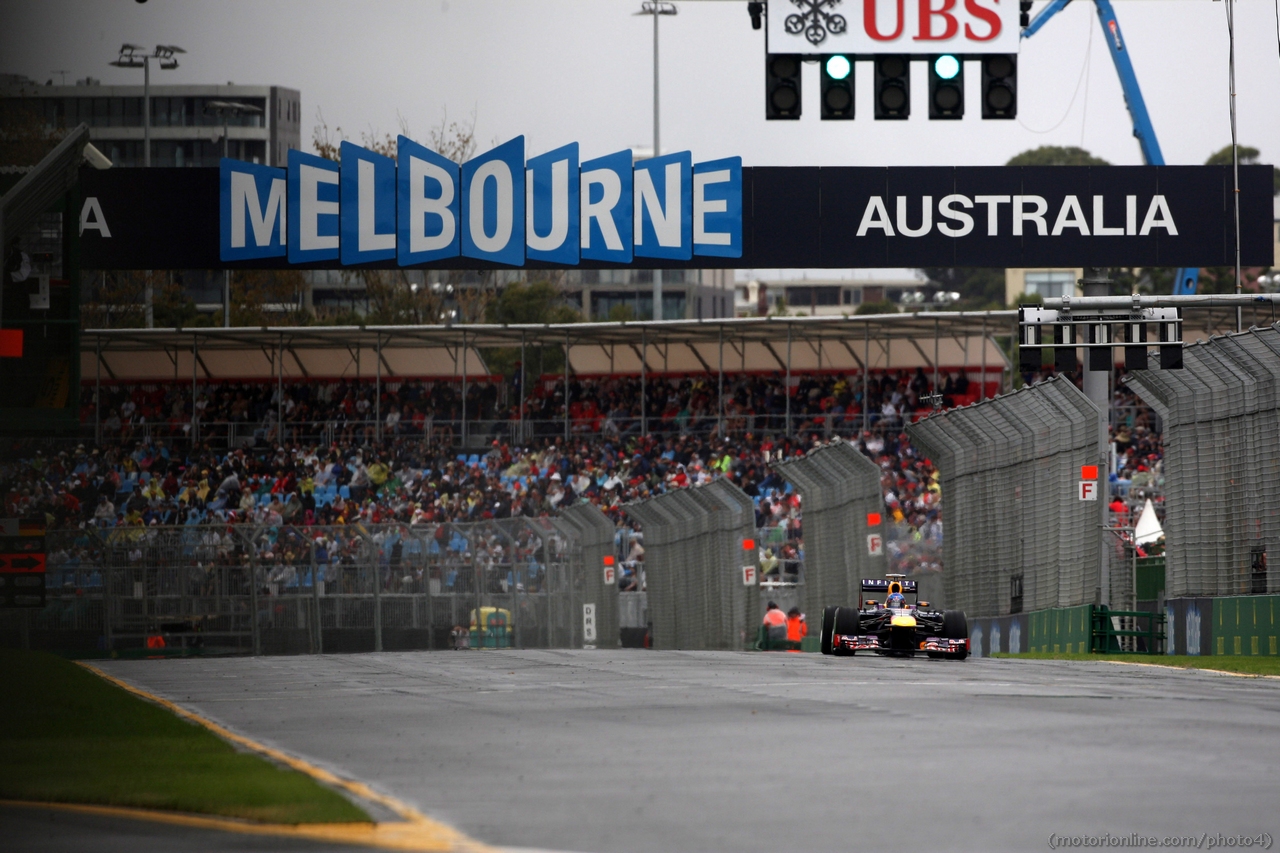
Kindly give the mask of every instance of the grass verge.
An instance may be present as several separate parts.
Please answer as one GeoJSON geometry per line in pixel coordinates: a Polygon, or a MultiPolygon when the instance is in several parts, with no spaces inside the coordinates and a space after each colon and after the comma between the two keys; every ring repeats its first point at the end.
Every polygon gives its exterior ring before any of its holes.
{"type": "Polygon", "coordinates": [[[208,814],[275,823],[367,822],[371,819],[356,805],[302,773],[278,766],[258,756],[240,752],[204,728],[114,686],[73,663],[50,654],[0,649],[0,782],[0,798],[124,806],[208,814]]]}
{"type": "Polygon", "coordinates": [[[1100,661],[1115,661],[1142,664],[1150,664],[1189,669],[1204,669],[1225,671],[1248,675],[1280,676],[1280,657],[1258,656],[1197,656],[1175,655],[1046,653],[1033,652],[1018,654],[999,653],[991,657],[1018,659],[1100,661]]]}

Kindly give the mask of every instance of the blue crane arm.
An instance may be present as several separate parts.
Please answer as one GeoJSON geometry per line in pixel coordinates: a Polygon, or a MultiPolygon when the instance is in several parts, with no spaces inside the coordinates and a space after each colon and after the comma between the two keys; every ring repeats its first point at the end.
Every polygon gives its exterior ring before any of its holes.
{"type": "Polygon", "coordinates": [[[1036,33],[1045,23],[1068,5],[1070,4],[1071,0],[1051,0],[1051,2],[1034,17],[1026,28],[1021,31],[1021,38],[1028,38],[1036,33]]]}
{"type": "Polygon", "coordinates": [[[1138,140],[1145,161],[1148,165],[1161,166],[1165,163],[1155,132],[1110,0],[1094,0],[1098,17],[1120,80],[1126,103],[1132,118],[1134,135],[1138,140]]]}
{"type": "MultiPolygon", "coordinates": [[[[1094,0],[1099,21],[1121,84],[1126,104],[1131,116],[1134,135],[1137,139],[1146,165],[1161,166],[1165,163],[1119,24],[1110,0],[1094,0]]],[[[1021,34],[1024,39],[1032,36],[1054,16],[1068,5],[1072,0],[1052,0],[1029,23],[1021,34]]],[[[1180,268],[1175,271],[1173,290],[1174,295],[1191,295],[1197,291],[1199,268],[1180,268]]]]}

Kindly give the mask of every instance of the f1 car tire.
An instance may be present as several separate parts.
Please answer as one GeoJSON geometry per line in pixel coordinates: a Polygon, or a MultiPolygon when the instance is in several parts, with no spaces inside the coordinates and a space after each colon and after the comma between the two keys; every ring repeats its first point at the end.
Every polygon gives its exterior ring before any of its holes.
{"type": "MultiPolygon", "coordinates": [[[[963,611],[948,610],[943,613],[943,637],[950,639],[968,639],[967,617],[963,611]]],[[[966,648],[958,652],[945,654],[941,657],[958,660],[964,660],[969,655],[966,648]]]]}
{"type": "Polygon", "coordinates": [[[824,608],[822,617],[820,641],[820,649],[823,654],[828,655],[833,654],[832,645],[835,624],[836,612],[840,607],[833,605],[824,608]]]}
{"type": "MultiPolygon", "coordinates": [[[[834,633],[841,635],[854,635],[860,631],[860,613],[856,608],[844,607],[836,607],[834,615],[834,633]]],[[[832,653],[838,656],[852,656],[856,653],[852,650],[835,648],[832,653]]]]}

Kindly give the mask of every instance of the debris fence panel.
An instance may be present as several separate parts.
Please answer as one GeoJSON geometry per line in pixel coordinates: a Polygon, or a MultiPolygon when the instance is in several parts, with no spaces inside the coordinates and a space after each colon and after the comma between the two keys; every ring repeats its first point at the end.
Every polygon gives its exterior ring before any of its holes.
{"type": "Polygon", "coordinates": [[[758,596],[744,581],[742,566],[756,567],[756,551],[744,549],[742,541],[756,537],[754,507],[751,498],[727,480],[717,480],[702,486],[680,490],[624,505],[625,512],[643,530],[648,619],[652,623],[651,646],[661,649],[742,649],[757,620],[758,596]]]}
{"type": "Polygon", "coordinates": [[[884,505],[879,467],[849,443],[837,438],[808,452],[804,456],[774,463],[772,469],[796,488],[802,499],[804,552],[801,609],[808,614],[820,614],[827,605],[853,605],[858,601],[860,578],[882,576],[888,570],[887,553],[888,524],[871,524],[874,515],[883,515],[884,505]],[[868,541],[871,534],[879,537],[878,542],[868,541]]]}
{"type": "MultiPolygon", "coordinates": [[[[940,472],[946,528],[942,546],[942,606],[966,610],[972,617],[1086,604],[1095,600],[1100,579],[1100,535],[1096,503],[1078,500],[1076,492],[1081,466],[1094,463],[1098,456],[1096,433],[1099,411],[1071,382],[1057,377],[1024,389],[958,409],[937,413],[905,428],[912,441],[934,459],[940,472]]],[[[1126,583],[1125,573],[1117,573],[1119,585],[1126,583]]]]}
{"type": "Polygon", "coordinates": [[[49,533],[45,608],[31,612],[0,611],[0,631],[33,632],[46,646],[109,649],[176,647],[211,653],[302,653],[467,646],[576,648],[584,646],[584,601],[595,605],[596,646],[609,649],[618,646],[617,585],[604,583],[603,556],[613,550],[613,524],[593,506],[567,509],[564,519],[513,518],[472,523],[311,526],[237,524],[96,528],[49,533]]]}
{"type": "Polygon", "coordinates": [[[1161,370],[1157,365],[1123,379],[1163,420],[1165,497],[1166,594],[1171,597],[1218,596],[1280,592],[1280,569],[1275,565],[1280,529],[1280,323],[1235,334],[1215,337],[1183,347],[1183,370],[1161,370]]]}

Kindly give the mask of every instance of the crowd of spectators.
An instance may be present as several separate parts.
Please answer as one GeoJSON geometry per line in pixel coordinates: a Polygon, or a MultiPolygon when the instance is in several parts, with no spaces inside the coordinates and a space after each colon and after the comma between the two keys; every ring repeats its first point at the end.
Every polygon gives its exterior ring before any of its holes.
{"type": "MultiPolygon", "coordinates": [[[[780,572],[803,559],[802,503],[768,463],[804,452],[836,434],[850,439],[881,468],[886,516],[896,531],[888,547],[896,569],[937,570],[942,528],[942,498],[937,469],[910,444],[901,426],[932,390],[922,370],[869,376],[853,375],[801,375],[788,404],[781,376],[726,376],[724,413],[718,412],[716,377],[656,378],[647,383],[645,435],[638,420],[640,382],[633,377],[569,382],[570,435],[563,435],[564,384],[548,379],[529,395],[524,416],[534,425],[517,441],[508,391],[493,383],[471,383],[464,397],[457,383],[407,381],[383,386],[379,401],[372,382],[289,383],[280,398],[276,384],[233,383],[202,388],[193,402],[186,385],[111,388],[103,396],[102,440],[65,447],[29,445],[11,448],[0,465],[0,488],[6,517],[44,515],[51,528],[184,525],[205,522],[334,527],[359,523],[429,524],[550,515],[579,500],[595,503],[621,527],[632,526],[620,507],[626,503],[724,476],[744,490],[756,502],[757,527],[774,531],[766,561],[776,561],[780,572]],[[432,425],[457,421],[464,399],[469,419],[502,426],[486,436],[484,453],[459,452],[454,434],[432,425]],[[239,421],[244,429],[220,433],[212,425],[239,421]],[[322,441],[306,425],[329,424],[322,441]],[[205,427],[192,441],[191,414],[205,427]],[[284,412],[285,430],[278,429],[277,412],[284,412]],[[369,412],[384,413],[381,429],[369,412]],[[793,431],[784,433],[788,408],[793,431]]],[[[1120,481],[1135,488],[1159,476],[1159,441],[1148,412],[1135,405],[1116,426],[1120,481]]],[[[948,403],[964,403],[976,396],[976,384],[952,373],[941,390],[948,403]]],[[[639,537],[624,541],[624,567],[643,558],[639,537]]],[[[638,582],[623,571],[623,585],[638,582]]]]}

